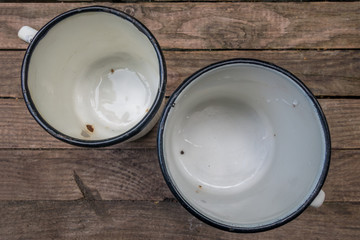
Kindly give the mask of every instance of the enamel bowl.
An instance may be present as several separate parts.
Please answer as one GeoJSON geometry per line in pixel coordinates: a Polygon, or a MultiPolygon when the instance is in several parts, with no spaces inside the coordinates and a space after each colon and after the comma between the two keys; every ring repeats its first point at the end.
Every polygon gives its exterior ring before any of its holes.
{"type": "Polygon", "coordinates": [[[330,137],[326,120],[319,104],[309,90],[294,75],[279,67],[262,61],[249,59],[234,59],[211,65],[197,72],[182,83],[169,99],[161,119],[158,135],[158,152],[161,168],[166,182],[175,196],[184,207],[198,218],[218,228],[239,232],[254,232],[267,230],[281,225],[295,218],[309,205],[320,206],[325,197],[321,189],[328,170],[330,158],[330,137]]]}
{"type": "Polygon", "coordinates": [[[25,102],[30,112],[39,124],[47,131],[55,137],[68,143],[84,146],[104,146],[125,141],[133,140],[146,134],[156,123],[160,115],[166,87],[166,75],[165,62],[158,44],[155,38],[145,26],[131,16],[117,10],[105,7],[94,6],[76,9],[62,14],[53,19],[37,32],[35,36],[30,36],[32,32],[26,27],[19,31],[19,36],[26,40],[31,41],[24,58],[22,69],[22,86],[25,102]]]}

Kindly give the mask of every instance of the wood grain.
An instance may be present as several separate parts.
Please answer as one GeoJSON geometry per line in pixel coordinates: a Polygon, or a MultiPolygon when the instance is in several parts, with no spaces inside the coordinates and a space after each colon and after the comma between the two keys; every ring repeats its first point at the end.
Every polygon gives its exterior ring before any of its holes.
{"type": "Polygon", "coordinates": [[[156,149],[150,149],[124,150],[119,149],[105,150],[100,149],[64,150],[19,150],[15,151],[11,150],[0,151],[0,200],[72,200],[79,199],[86,195],[91,199],[93,195],[99,200],[149,200],[160,201],[164,199],[173,197],[167,187],[161,173],[158,163],[156,149]]]}
{"type": "MultiPolygon", "coordinates": [[[[71,2],[121,2],[121,0],[28,0],[25,2],[35,2],[33,3],[40,2],[58,2],[62,3],[71,2]]],[[[236,2],[317,2],[320,0],[236,0],[236,2]]],[[[150,0],[153,2],[186,2],[189,0],[150,0]]],[[[193,2],[228,2],[231,0],[197,0],[193,2]]],[[[2,2],[7,2],[11,3],[16,2],[24,2],[24,0],[2,0],[2,2]]],[[[150,1],[144,0],[138,0],[135,2],[148,2],[150,1]]],[[[345,0],[348,2],[352,2],[357,0],[345,0]]]]}
{"type": "MultiPolygon", "coordinates": [[[[0,99],[0,149],[17,148],[78,148],[61,142],[50,135],[38,125],[28,112],[22,99],[0,99]]],[[[329,124],[332,141],[332,147],[338,149],[347,149],[360,148],[360,99],[320,99],[320,103],[323,108],[329,124]]],[[[156,127],[150,133],[136,141],[115,145],[110,148],[120,148],[124,149],[137,148],[151,148],[156,146],[156,127]]]]}
{"type": "Polygon", "coordinates": [[[24,51],[0,51],[0,97],[5,97],[22,98],[21,83],[20,84],[21,78],[21,70],[22,60],[25,53],[24,51]]]}
{"type": "MultiPolygon", "coordinates": [[[[234,58],[253,58],[274,63],[290,71],[303,81],[311,90],[317,96],[360,96],[360,51],[351,50],[321,51],[289,51],[284,51],[164,51],[168,72],[167,95],[169,96],[176,88],[179,84],[196,71],[212,63],[234,58]]],[[[20,74],[22,59],[24,55],[24,51],[0,51],[0,97],[5,97],[22,98],[20,83],[20,74]]]]}
{"type": "MultiPolygon", "coordinates": [[[[247,3],[222,2],[206,3],[192,2],[180,3],[102,3],[102,5],[114,7],[134,16],[146,25],[153,33],[163,48],[168,49],[270,49],[309,48],[313,49],[322,48],[360,48],[359,14],[360,4],[351,2],[343,4],[325,2],[307,3],[247,3]]],[[[17,31],[24,25],[30,25],[37,29],[41,27],[54,17],[61,13],[74,8],[91,5],[87,3],[69,3],[65,4],[53,3],[31,3],[27,4],[3,3],[0,9],[0,49],[24,49],[27,45],[17,38],[17,31]]]]}
{"type": "MultiPolygon", "coordinates": [[[[42,129],[32,117],[28,111],[23,100],[24,99],[0,99],[0,113],[1,111],[0,120],[0,148],[53,148],[78,148],[80,147],[75,147],[56,139],[42,129]]],[[[112,146],[112,148],[134,148],[155,147],[156,127],[145,136],[136,141],[125,143],[118,145],[112,146]]]]}
{"type": "Polygon", "coordinates": [[[354,148],[359,148],[360,140],[360,109],[358,104],[360,103],[360,99],[342,99],[336,100],[320,99],[319,101],[323,109],[329,125],[332,142],[332,149],[343,148],[351,148],[350,145],[354,148]]]}
{"type": "Polygon", "coordinates": [[[323,188],[326,194],[326,201],[332,201],[355,202],[360,202],[360,180],[359,176],[360,170],[360,150],[332,150],[331,162],[329,172],[323,188]]]}
{"type": "Polygon", "coordinates": [[[304,236],[308,236],[312,239],[357,239],[360,229],[360,203],[328,203],[317,209],[309,208],[295,220],[279,228],[267,232],[252,234],[238,234],[225,232],[206,225],[195,218],[187,212],[176,202],[140,202],[118,201],[30,201],[24,202],[0,201],[0,231],[4,239],[34,239],[38,240],[43,239],[172,239],[210,239],[240,239],[244,240],[267,239],[304,239],[304,236]]]}
{"type": "MultiPolygon", "coordinates": [[[[159,167],[156,149],[139,149],[123,150],[119,149],[103,150],[98,149],[94,150],[87,149],[77,150],[0,150],[0,200],[74,200],[82,198],[102,200],[143,200],[160,201],[174,198],[164,181],[159,167]]],[[[324,187],[326,194],[326,202],[360,202],[360,179],[358,175],[360,171],[360,150],[333,150],[330,169],[324,187]]]]}
{"type": "Polygon", "coordinates": [[[273,63],[290,71],[306,84],[316,96],[360,96],[360,51],[352,51],[348,50],[346,51],[195,51],[165,51],[165,57],[168,68],[168,94],[172,93],[179,84],[185,79],[198,70],[208,65],[216,62],[234,58],[253,58],[273,63]]]}
{"type": "Polygon", "coordinates": [[[199,0],[195,2],[178,0],[131,1],[122,3],[77,1],[24,1],[16,0],[0,2],[0,239],[37,239],[197,239],[230,239],[254,240],[263,239],[328,239],[351,240],[359,238],[360,230],[360,56],[360,2],[287,2],[257,1],[199,0]],[[134,16],[146,25],[158,40],[163,50],[168,68],[167,97],[186,78],[199,69],[214,62],[239,57],[260,59],[274,63],[292,72],[302,80],[318,98],[328,120],[332,137],[332,155],[329,173],[323,188],[326,193],[326,202],[319,209],[309,208],[295,220],[279,228],[262,233],[250,234],[237,234],[225,232],[206,225],[187,212],[174,198],[163,179],[158,163],[156,151],[156,127],[146,136],[136,141],[98,149],[91,149],[76,147],[58,141],[44,131],[30,116],[23,101],[20,86],[20,67],[26,44],[17,38],[17,30],[24,25],[30,25],[38,29],[58,14],[71,9],[97,4],[113,7],[134,16]]]}

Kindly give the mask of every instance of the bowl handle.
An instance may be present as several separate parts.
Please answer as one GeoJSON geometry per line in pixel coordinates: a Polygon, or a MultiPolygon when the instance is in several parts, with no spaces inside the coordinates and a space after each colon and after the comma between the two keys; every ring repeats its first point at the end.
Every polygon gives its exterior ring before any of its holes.
{"type": "Polygon", "coordinates": [[[325,199],[325,193],[322,189],[313,201],[310,206],[317,208],[321,206],[323,203],[325,199]]]}
{"type": "Polygon", "coordinates": [[[30,43],[38,31],[28,26],[23,26],[18,32],[18,37],[24,41],[28,43],[30,43]]]}

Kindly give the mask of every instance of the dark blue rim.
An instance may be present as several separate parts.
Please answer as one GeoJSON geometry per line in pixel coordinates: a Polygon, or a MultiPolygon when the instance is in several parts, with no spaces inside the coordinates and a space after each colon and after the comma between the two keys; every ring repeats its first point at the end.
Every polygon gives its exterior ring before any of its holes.
{"type": "Polygon", "coordinates": [[[64,13],[56,17],[50,21],[43,27],[39,30],[27,48],[22,65],[21,76],[21,85],[24,98],[27,107],[29,111],[34,118],[45,130],[56,138],[65,142],[68,143],[79,146],[92,147],[103,147],[122,142],[140,133],[155,116],[160,107],[164,97],[166,88],[166,66],[164,58],[158,42],[149,30],[141,23],[133,17],[128,15],[125,13],[112,8],[100,6],[91,6],[89,7],[77,8],[64,13]],[[160,81],[158,91],[154,103],[147,114],[138,124],[128,131],[118,136],[102,140],[83,140],[71,137],[58,131],[45,121],[37,110],[35,105],[32,100],[30,92],[27,85],[28,77],[28,70],[32,54],[37,45],[46,35],[51,28],[64,19],[79,13],[83,13],[84,12],[104,12],[115,15],[128,21],[133,24],[136,28],[146,36],[152,44],[156,52],[158,58],[159,64],[160,81]]]}
{"type": "Polygon", "coordinates": [[[232,232],[249,233],[259,232],[269,230],[280,226],[294,219],[302,213],[311,203],[316,197],[320,191],[325,181],[328,171],[330,163],[331,149],[330,133],[326,119],[320,105],[314,96],[306,86],[295,76],[286,70],[273,64],[259,60],[238,58],[212,64],[198,71],[184,81],[174,92],[166,105],[159,123],[157,142],[157,147],[160,166],[164,178],[168,186],[173,194],[182,205],[187,210],[196,217],[201,220],[210,225],[220,229],[232,232]],[[295,211],[287,216],[272,223],[255,227],[241,227],[229,225],[216,221],[202,214],[189,203],[185,199],[178,190],[175,185],[170,176],[166,165],[163,147],[164,140],[163,137],[165,124],[169,113],[172,107],[176,107],[174,104],[180,93],[192,82],[202,75],[209,71],[225,65],[240,64],[238,63],[256,65],[275,70],[287,76],[305,92],[313,103],[320,119],[324,134],[326,147],[325,157],[321,175],[315,188],[307,200],[295,211]]]}

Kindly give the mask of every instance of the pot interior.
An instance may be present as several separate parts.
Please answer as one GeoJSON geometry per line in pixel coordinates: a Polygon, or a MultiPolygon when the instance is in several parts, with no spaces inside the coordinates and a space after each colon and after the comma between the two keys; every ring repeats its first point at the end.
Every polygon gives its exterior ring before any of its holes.
{"type": "Polygon", "coordinates": [[[88,140],[106,139],[120,135],[137,125],[148,113],[152,106],[158,93],[160,79],[159,72],[159,60],[153,45],[147,36],[142,32],[131,22],[114,14],[100,11],[90,11],[77,13],[67,17],[54,25],[40,37],[31,55],[28,70],[27,85],[31,99],[37,111],[46,122],[61,133],[77,139],[88,140]]]}
{"type": "Polygon", "coordinates": [[[326,144],[322,120],[310,96],[294,81],[284,74],[264,66],[246,63],[235,63],[217,67],[190,79],[170,100],[170,108],[166,118],[162,137],[163,162],[170,186],[193,211],[213,222],[232,227],[247,228],[256,228],[270,224],[285,218],[297,211],[307,200],[316,188],[323,170],[326,159],[326,144]]]}

